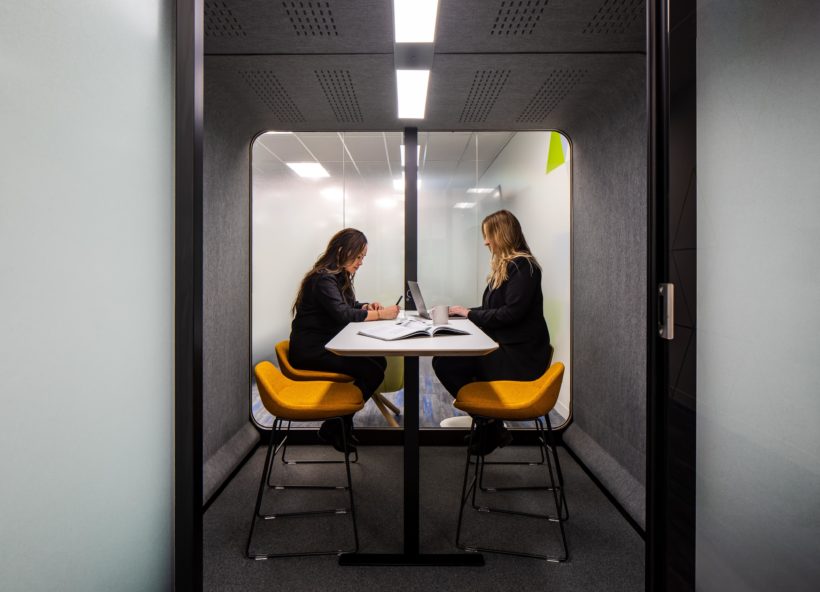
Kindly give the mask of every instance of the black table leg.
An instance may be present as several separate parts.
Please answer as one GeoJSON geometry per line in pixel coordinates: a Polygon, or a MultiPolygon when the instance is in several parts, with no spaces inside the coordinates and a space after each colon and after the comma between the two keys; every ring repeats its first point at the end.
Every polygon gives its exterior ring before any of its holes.
{"type": "Polygon", "coordinates": [[[419,485],[420,481],[419,466],[419,357],[409,357],[405,358],[404,371],[404,552],[399,554],[365,553],[342,554],[339,558],[339,565],[348,566],[480,566],[484,565],[484,556],[478,553],[419,554],[419,485]]]}

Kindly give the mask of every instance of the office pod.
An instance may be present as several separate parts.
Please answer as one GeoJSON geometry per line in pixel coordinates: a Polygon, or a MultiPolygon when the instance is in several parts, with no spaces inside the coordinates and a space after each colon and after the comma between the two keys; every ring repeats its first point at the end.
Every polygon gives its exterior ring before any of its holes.
{"type": "MultiPolygon", "coordinates": [[[[233,543],[232,512],[242,521],[261,469],[260,451],[272,420],[254,400],[253,364],[265,359],[276,362],[275,345],[290,335],[291,309],[300,280],[337,229],[360,228],[368,238],[368,253],[354,283],[358,299],[392,305],[405,291],[405,279],[417,280],[429,305],[479,305],[490,260],[481,233],[481,221],[491,212],[506,208],[520,220],[526,239],[542,267],[543,310],[556,356],[568,369],[552,416],[572,515],[565,525],[572,566],[594,570],[595,557],[612,559],[630,589],[643,586],[646,462],[647,307],[647,139],[646,62],[641,6],[615,3],[622,16],[613,30],[597,2],[562,8],[563,26],[546,19],[554,4],[535,3],[513,21],[492,3],[441,3],[424,119],[397,118],[396,67],[393,39],[375,32],[373,22],[392,29],[390,3],[367,3],[368,20],[359,18],[363,7],[237,4],[210,11],[206,20],[203,239],[204,248],[203,403],[204,556],[206,586],[215,587],[227,573],[265,580],[258,568],[226,558],[233,543]],[[617,545],[601,544],[608,537],[585,537],[583,533],[607,533],[617,545]]],[[[407,458],[402,451],[408,434],[389,426],[371,403],[355,416],[359,457],[351,466],[363,552],[376,554],[406,549],[408,525],[418,535],[419,549],[428,556],[452,555],[457,514],[465,430],[440,425],[460,413],[436,379],[428,358],[420,357],[417,370],[406,359],[404,389],[418,388],[419,455],[417,524],[407,523],[407,458]]],[[[511,471],[523,480],[527,465],[492,465],[493,460],[540,459],[534,429],[513,425],[514,444],[488,456],[485,471],[511,471]]],[[[315,426],[291,431],[291,442],[314,460],[334,451],[318,443],[315,426]]],[[[398,422],[406,425],[409,411],[401,389],[384,395],[403,412],[398,422]]],[[[288,563],[278,563],[276,571],[295,578],[288,563]]],[[[536,521],[533,531],[516,533],[537,539],[542,533],[536,521]]]]}

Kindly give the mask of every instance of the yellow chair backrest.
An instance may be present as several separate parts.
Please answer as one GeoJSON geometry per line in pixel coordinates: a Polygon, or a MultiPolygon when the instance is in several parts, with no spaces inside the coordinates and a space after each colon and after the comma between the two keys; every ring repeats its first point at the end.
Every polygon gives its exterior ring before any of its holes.
{"type": "Polygon", "coordinates": [[[536,405],[539,417],[544,415],[554,408],[557,401],[560,391],[565,368],[563,362],[556,362],[550,366],[544,374],[535,381],[537,390],[540,394],[540,400],[536,405]]]}
{"type": "Polygon", "coordinates": [[[353,378],[347,375],[338,373],[323,371],[298,369],[292,366],[289,360],[289,340],[284,340],[277,343],[275,347],[275,351],[281,372],[287,377],[294,381],[317,380],[324,380],[334,382],[352,382],[353,378]]]}
{"type": "Polygon", "coordinates": [[[404,375],[404,357],[387,357],[387,365],[384,380],[382,384],[377,390],[377,392],[394,392],[402,389],[404,385],[403,381],[404,375]]]}
{"type": "Polygon", "coordinates": [[[278,393],[282,392],[294,382],[285,376],[270,361],[263,361],[255,366],[254,371],[256,378],[260,397],[266,409],[275,415],[278,415],[283,407],[279,399],[278,393]]]}

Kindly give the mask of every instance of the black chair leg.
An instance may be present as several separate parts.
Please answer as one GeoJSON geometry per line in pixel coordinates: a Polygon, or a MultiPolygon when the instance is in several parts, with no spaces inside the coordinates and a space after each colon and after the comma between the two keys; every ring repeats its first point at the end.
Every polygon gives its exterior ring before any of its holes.
{"type": "MultiPolygon", "coordinates": [[[[274,485],[270,483],[276,454],[284,448],[287,435],[283,433],[282,420],[276,419],[273,424],[271,436],[261,477],[249,534],[246,547],[246,556],[251,559],[260,560],[275,558],[307,556],[334,555],[357,551],[359,547],[358,532],[353,501],[352,478],[350,468],[350,455],[347,449],[347,440],[345,436],[345,445],[344,460],[346,471],[347,484],[342,486],[326,485],[274,485]],[[355,546],[351,549],[336,549],[324,551],[310,551],[291,553],[276,553],[262,554],[250,552],[257,520],[271,520],[298,516],[343,515],[349,513],[351,516],[355,546]],[[326,489],[333,490],[348,489],[350,506],[346,508],[338,508],[270,514],[261,514],[261,507],[266,485],[271,488],[280,491],[291,489],[326,489]],[[277,442],[277,435],[282,435],[281,441],[277,442]]],[[[334,418],[342,423],[343,434],[345,429],[343,417],[334,418]]]]}
{"type": "Polygon", "coordinates": [[[473,494],[473,501],[475,498],[476,478],[475,474],[468,490],[467,484],[469,475],[469,470],[471,462],[471,455],[469,451],[472,446],[475,435],[476,420],[472,420],[468,443],[466,460],[465,464],[463,482],[461,492],[459,514],[457,526],[456,541],[456,546],[462,550],[471,551],[477,551],[474,548],[462,545],[460,541],[461,529],[463,521],[464,508],[471,493],[473,494]]]}
{"type": "MultiPolygon", "coordinates": [[[[287,421],[286,435],[283,441],[284,444],[281,458],[281,462],[284,464],[294,465],[299,464],[340,464],[346,461],[341,460],[314,460],[310,459],[296,460],[289,460],[286,458],[287,448],[287,441],[291,425],[291,421],[287,421]]],[[[349,462],[356,463],[358,460],[358,453],[356,450],[353,454],[353,459],[349,462]]]]}
{"type": "MultiPolygon", "coordinates": [[[[487,552],[540,559],[552,562],[564,562],[569,557],[565,531],[563,522],[569,517],[564,494],[563,480],[557,458],[557,452],[553,443],[551,426],[547,417],[548,432],[545,431],[540,418],[535,420],[541,446],[541,452],[548,475],[548,486],[495,488],[490,491],[539,490],[551,491],[557,515],[523,512],[480,505],[477,501],[477,495],[483,474],[485,462],[484,457],[475,454],[473,479],[468,488],[469,466],[472,462],[469,446],[462,489],[456,540],[457,547],[468,551],[487,552]],[[472,508],[481,513],[499,513],[547,520],[558,524],[563,552],[560,556],[522,552],[512,550],[461,544],[461,532],[463,521],[463,511],[469,497],[471,498],[472,508]],[[556,470],[554,475],[552,465],[556,462],[556,470]],[[560,485],[556,484],[556,473],[558,480],[560,485]]],[[[470,444],[475,436],[475,421],[473,421],[470,434],[470,444]]]]}

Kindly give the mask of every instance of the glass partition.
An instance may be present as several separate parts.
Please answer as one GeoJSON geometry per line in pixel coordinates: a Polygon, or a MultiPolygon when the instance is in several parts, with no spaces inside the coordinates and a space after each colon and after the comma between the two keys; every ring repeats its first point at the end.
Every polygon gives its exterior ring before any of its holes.
{"type": "MultiPolygon", "coordinates": [[[[326,246],[331,236],[343,227],[356,227],[368,237],[368,254],[355,279],[356,295],[362,301],[376,301],[393,304],[403,291],[404,275],[404,230],[403,187],[394,182],[401,179],[401,132],[344,133],[328,132],[305,133],[269,132],[259,136],[252,146],[252,364],[266,359],[276,362],[275,343],[289,337],[292,306],[300,281],[326,246]]],[[[270,425],[270,418],[253,393],[253,415],[260,425],[270,425]]]]}
{"type": "MultiPolygon", "coordinates": [[[[561,393],[552,420],[554,426],[561,425],[570,415],[571,369],[570,350],[570,208],[571,186],[570,145],[564,136],[556,132],[432,132],[420,134],[418,206],[418,278],[428,308],[439,304],[473,306],[480,304],[489,268],[489,255],[481,234],[481,221],[490,213],[502,209],[510,210],[521,222],[527,241],[543,269],[544,312],[555,351],[553,361],[562,361],[567,367],[561,393]]],[[[437,381],[428,358],[420,361],[420,408],[422,426],[441,425],[441,420],[461,414],[452,407],[452,398],[437,381]]],[[[446,421],[444,425],[457,426],[460,422],[446,421]]]]}
{"type": "MultiPolygon", "coordinates": [[[[276,362],[274,344],[290,336],[291,307],[302,278],[335,232],[344,227],[357,227],[368,236],[368,255],[354,282],[358,299],[392,304],[404,291],[404,200],[402,133],[394,133],[309,133],[268,132],[256,138],[252,151],[252,363],[266,359],[276,362]]],[[[552,422],[556,427],[570,416],[570,147],[566,138],[555,132],[423,132],[419,134],[418,219],[418,279],[429,307],[439,304],[479,305],[489,269],[489,254],[482,240],[480,225],[485,215],[502,208],[512,211],[521,221],[526,238],[543,269],[544,312],[555,349],[554,359],[568,366],[552,422]]],[[[420,426],[426,428],[459,425],[448,419],[460,415],[432,371],[430,358],[420,359],[420,426]]],[[[387,425],[372,404],[357,415],[357,425],[378,427],[387,425]]],[[[270,425],[271,419],[253,392],[254,417],[260,425],[270,425]]],[[[388,396],[402,408],[403,391],[388,396]]]]}

